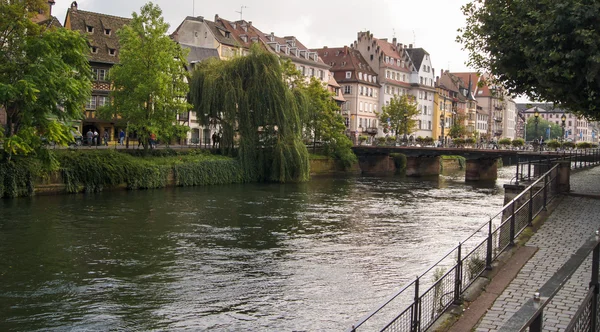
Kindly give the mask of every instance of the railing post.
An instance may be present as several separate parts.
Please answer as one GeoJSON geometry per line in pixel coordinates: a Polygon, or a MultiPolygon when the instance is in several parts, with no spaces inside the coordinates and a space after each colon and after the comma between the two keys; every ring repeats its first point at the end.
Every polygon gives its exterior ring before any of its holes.
{"type": "Polygon", "coordinates": [[[528,181],[532,180],[531,179],[531,160],[528,160],[528,181]]]}
{"type": "Polygon", "coordinates": [[[547,195],[548,187],[548,175],[544,176],[544,181],[543,204],[543,210],[547,210],[547,199],[548,193],[547,195]]]}
{"type": "Polygon", "coordinates": [[[516,229],[515,210],[516,201],[513,200],[512,206],[512,210],[509,227],[509,235],[510,239],[509,246],[514,246],[515,244],[514,240],[515,238],[516,229]]]}
{"type": "Polygon", "coordinates": [[[529,190],[529,200],[528,205],[529,209],[528,214],[528,225],[530,226],[534,225],[532,224],[533,216],[533,188],[532,186],[529,190]]]}
{"type": "MultiPolygon", "coordinates": [[[[489,220],[488,231],[487,245],[486,256],[486,270],[491,270],[492,268],[492,252],[493,248],[492,235],[492,219],[489,220]]],[[[513,203],[514,205],[514,200],[513,203]]],[[[514,213],[513,216],[514,218],[514,213]]]]}
{"type": "Polygon", "coordinates": [[[419,332],[420,330],[420,317],[419,290],[419,277],[417,277],[415,283],[415,293],[414,300],[412,317],[411,332],[419,332]]]}
{"type": "Polygon", "coordinates": [[[592,265],[592,279],[590,283],[590,288],[594,288],[591,304],[591,331],[595,331],[598,323],[597,319],[598,305],[599,282],[598,278],[598,274],[600,255],[600,246],[597,244],[594,248],[593,253],[592,260],[593,258],[592,265]]]}
{"type": "Polygon", "coordinates": [[[457,267],[455,273],[455,277],[454,298],[454,304],[460,304],[460,296],[462,284],[462,259],[461,255],[462,243],[459,243],[458,248],[457,267]]]}
{"type": "Polygon", "coordinates": [[[535,318],[529,327],[529,332],[542,332],[543,322],[543,308],[535,318]]]}
{"type": "Polygon", "coordinates": [[[519,156],[517,155],[516,172],[516,178],[515,185],[518,185],[519,183],[519,156]]]}

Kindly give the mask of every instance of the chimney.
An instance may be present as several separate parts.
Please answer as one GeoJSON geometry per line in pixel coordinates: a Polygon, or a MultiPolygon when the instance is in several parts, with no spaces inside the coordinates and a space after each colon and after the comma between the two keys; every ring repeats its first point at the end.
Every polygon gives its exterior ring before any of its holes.
{"type": "Polygon", "coordinates": [[[214,18],[215,24],[219,19],[219,15],[217,14],[216,13],[214,18]]]}
{"type": "Polygon", "coordinates": [[[412,49],[413,48],[413,44],[409,44],[409,48],[412,49]]]}
{"type": "Polygon", "coordinates": [[[397,42],[397,41],[396,37],[393,37],[392,42],[392,44],[396,44],[397,42]]]}
{"type": "Polygon", "coordinates": [[[78,7],[77,2],[75,1],[73,1],[71,5],[71,10],[76,11],[77,11],[78,7]]]}
{"type": "Polygon", "coordinates": [[[48,0],[49,10],[48,18],[49,17],[53,16],[52,15],[52,8],[55,3],[55,1],[53,0],[48,0]]]}
{"type": "Polygon", "coordinates": [[[251,28],[252,26],[252,21],[248,21],[248,24],[251,28]]]}

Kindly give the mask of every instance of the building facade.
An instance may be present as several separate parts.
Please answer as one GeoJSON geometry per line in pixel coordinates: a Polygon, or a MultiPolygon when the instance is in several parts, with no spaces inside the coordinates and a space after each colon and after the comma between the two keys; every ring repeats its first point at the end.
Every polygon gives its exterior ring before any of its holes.
{"type": "Polygon", "coordinates": [[[433,117],[434,109],[435,79],[434,70],[431,65],[431,59],[429,53],[421,48],[413,48],[411,44],[405,50],[410,60],[411,70],[410,82],[411,86],[410,94],[414,96],[417,103],[417,108],[419,113],[417,125],[416,136],[429,137],[433,137],[433,131],[434,121],[433,117]]]}
{"type": "Polygon", "coordinates": [[[112,139],[118,139],[118,129],[126,130],[126,124],[119,123],[118,119],[102,119],[97,116],[96,110],[109,103],[109,97],[111,86],[108,76],[110,68],[119,62],[119,45],[117,31],[132,20],[131,19],[80,10],[75,0],[67,11],[64,28],[81,32],[87,39],[90,49],[90,53],[88,57],[92,71],[93,90],[90,99],[85,106],[85,115],[80,130],[84,135],[88,130],[98,131],[101,138],[106,131],[112,139]]]}
{"type": "Polygon", "coordinates": [[[356,145],[361,135],[365,135],[372,139],[378,132],[378,124],[377,111],[379,108],[379,86],[377,74],[364,59],[358,50],[345,46],[340,48],[330,48],[326,47],[316,50],[320,58],[331,67],[330,70],[335,80],[340,86],[345,102],[342,109],[342,116],[344,117],[348,135],[356,145]]]}

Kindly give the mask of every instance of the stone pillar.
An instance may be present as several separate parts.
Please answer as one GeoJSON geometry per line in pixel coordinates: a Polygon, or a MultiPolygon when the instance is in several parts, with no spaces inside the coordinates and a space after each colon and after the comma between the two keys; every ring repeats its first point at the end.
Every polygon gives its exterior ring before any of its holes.
{"type": "Polygon", "coordinates": [[[434,157],[407,157],[406,175],[416,177],[425,176],[440,175],[440,159],[439,155],[434,157]]]}
{"type": "Polygon", "coordinates": [[[559,161],[558,176],[558,192],[561,193],[565,193],[570,191],[570,177],[571,165],[570,161],[559,161]]]}
{"type": "Polygon", "coordinates": [[[372,175],[391,175],[395,174],[396,169],[393,158],[387,155],[364,155],[359,157],[359,165],[361,170],[363,174],[372,175]]]}
{"type": "Polygon", "coordinates": [[[476,159],[470,160],[468,159],[466,163],[466,174],[465,179],[468,181],[493,180],[497,179],[497,159],[476,159]]]}

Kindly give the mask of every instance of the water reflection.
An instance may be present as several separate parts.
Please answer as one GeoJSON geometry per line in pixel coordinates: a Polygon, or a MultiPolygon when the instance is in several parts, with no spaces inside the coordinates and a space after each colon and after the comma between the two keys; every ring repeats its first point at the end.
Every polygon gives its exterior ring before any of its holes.
{"type": "Polygon", "coordinates": [[[341,330],[402,286],[485,221],[486,215],[498,211],[502,203],[502,185],[512,173],[503,169],[499,180],[492,184],[464,183],[464,174],[449,174],[426,179],[362,177],[319,178],[304,184],[254,184],[128,192],[109,192],[92,195],[44,197],[0,201],[0,316],[0,330],[135,329],[288,330],[341,330]]]}

